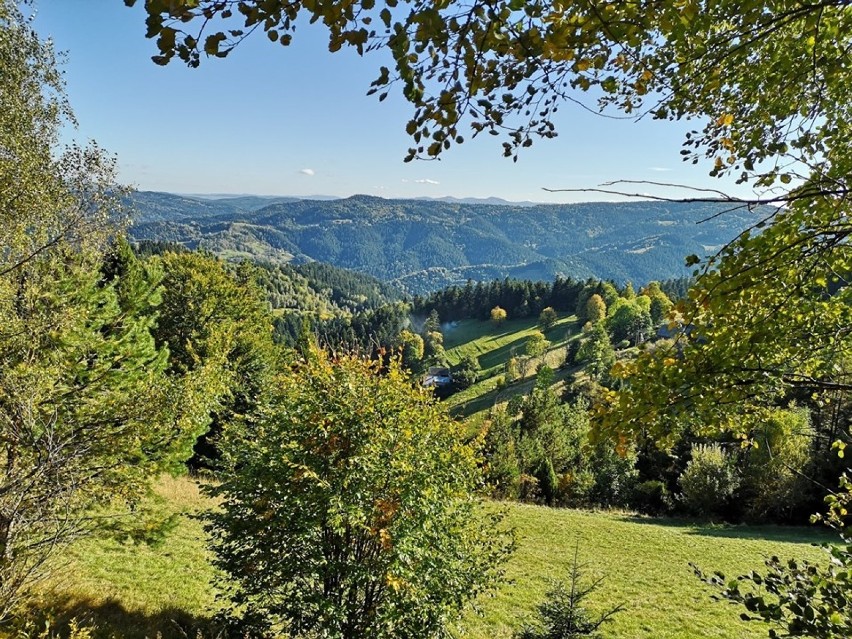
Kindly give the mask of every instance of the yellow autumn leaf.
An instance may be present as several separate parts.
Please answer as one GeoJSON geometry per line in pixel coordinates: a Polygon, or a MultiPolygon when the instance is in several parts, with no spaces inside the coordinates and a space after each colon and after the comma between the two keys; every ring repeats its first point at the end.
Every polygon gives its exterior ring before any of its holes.
{"type": "Polygon", "coordinates": [[[718,126],[726,127],[731,125],[734,120],[734,116],[731,114],[724,114],[718,118],[716,122],[718,126]]]}

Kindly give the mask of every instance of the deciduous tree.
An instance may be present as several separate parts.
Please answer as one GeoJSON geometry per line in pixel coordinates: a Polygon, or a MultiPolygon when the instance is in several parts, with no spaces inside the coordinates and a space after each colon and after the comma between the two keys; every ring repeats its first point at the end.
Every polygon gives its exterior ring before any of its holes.
{"type": "Polygon", "coordinates": [[[534,331],[527,339],[525,343],[525,352],[527,356],[531,358],[540,357],[545,354],[551,343],[545,338],[544,334],[538,331],[534,331]]]}
{"type": "Polygon", "coordinates": [[[556,311],[551,307],[545,307],[539,315],[538,322],[542,329],[546,331],[554,325],[558,318],[556,311]]]}
{"type": "Polygon", "coordinates": [[[275,381],[275,399],[258,429],[226,432],[223,443],[228,469],[212,491],[221,501],[221,509],[209,516],[216,562],[230,578],[224,586],[243,621],[279,635],[339,638],[439,637],[468,601],[495,584],[513,541],[497,524],[498,517],[486,513],[475,496],[481,480],[475,451],[464,443],[462,429],[429,394],[416,387],[395,363],[386,374],[379,374],[377,365],[345,356],[334,363],[315,351],[275,381]]]}
{"type": "Polygon", "coordinates": [[[491,309],[490,314],[491,321],[498,327],[507,319],[507,313],[504,309],[499,306],[495,306],[495,307],[491,309]]]}
{"type": "Polygon", "coordinates": [[[607,306],[602,297],[597,294],[593,294],[587,301],[585,314],[588,321],[594,323],[600,322],[606,317],[607,311],[607,306]]]}

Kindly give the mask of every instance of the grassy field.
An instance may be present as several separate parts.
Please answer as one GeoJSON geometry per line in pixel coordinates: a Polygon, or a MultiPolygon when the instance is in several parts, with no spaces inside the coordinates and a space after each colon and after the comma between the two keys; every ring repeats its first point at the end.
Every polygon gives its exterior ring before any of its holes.
{"type": "MultiPolygon", "coordinates": [[[[535,317],[507,321],[498,327],[489,321],[465,320],[454,324],[452,328],[444,330],[444,343],[450,363],[456,365],[465,355],[477,358],[482,369],[481,378],[485,378],[502,373],[503,365],[511,357],[512,349],[516,349],[518,355],[523,355],[525,343],[529,336],[539,330],[535,317]]],[[[576,316],[562,316],[544,335],[551,343],[554,350],[565,345],[570,338],[577,334],[576,316]]]]}
{"type": "MultiPolygon", "coordinates": [[[[517,381],[502,392],[497,392],[497,383],[506,362],[512,355],[513,348],[518,355],[523,355],[526,341],[531,334],[540,330],[535,318],[511,320],[497,327],[491,322],[472,320],[461,321],[445,332],[445,346],[450,363],[454,365],[467,356],[475,357],[481,366],[480,381],[469,388],[450,396],[446,401],[455,416],[468,418],[491,408],[494,404],[514,395],[529,391],[537,365],[543,361],[556,370],[564,361],[566,344],[577,337],[579,330],[575,315],[561,317],[544,335],[551,343],[551,348],[545,356],[532,361],[528,367],[526,379],[517,381]]],[[[565,377],[569,371],[558,371],[557,382],[565,377]]]]}
{"type": "Polygon", "coordinates": [[[533,611],[550,585],[548,580],[566,578],[576,546],[589,578],[605,577],[601,589],[591,596],[589,608],[602,611],[623,602],[627,608],[602,630],[607,639],[679,639],[766,638],[765,626],[739,621],[740,608],[710,599],[712,592],[696,578],[688,564],[691,560],[707,571],[721,570],[731,576],[761,568],[764,556],[820,558],[821,551],[809,544],[830,539],[822,531],[802,528],[765,526],[759,527],[698,525],[670,520],[512,504],[508,511],[508,521],[519,531],[519,549],[511,561],[508,576],[511,581],[492,598],[481,601],[482,616],[468,615],[459,635],[477,639],[508,638],[533,611]]]}
{"type": "MultiPolygon", "coordinates": [[[[509,566],[510,583],[479,603],[483,615],[468,614],[456,635],[473,639],[508,638],[534,610],[548,586],[548,579],[565,577],[576,543],[589,575],[607,577],[589,605],[599,609],[622,602],[628,607],[603,632],[608,639],[691,639],[766,636],[765,629],[738,621],[739,609],[710,599],[710,592],[692,574],[687,562],[696,561],[705,569],[738,573],[761,567],[764,555],[817,558],[822,553],[808,544],[830,538],[806,528],[697,526],[686,522],[510,504],[506,522],[517,530],[519,547],[509,566]]],[[[195,515],[210,504],[190,479],[163,479],[141,511],[148,524],[135,533],[128,521],[105,536],[78,542],[64,558],[65,564],[57,578],[41,591],[37,606],[66,610],[65,614],[94,622],[101,628],[97,636],[139,639],[161,632],[164,638],[182,636],[179,626],[193,638],[195,629],[204,628],[216,608],[215,593],[209,584],[214,575],[203,546],[204,531],[195,515]]]]}
{"type": "Polygon", "coordinates": [[[177,628],[187,629],[189,637],[195,637],[195,629],[203,629],[216,609],[215,592],[211,585],[215,573],[205,548],[205,533],[197,515],[211,506],[211,501],[201,493],[197,484],[190,479],[164,477],[159,480],[151,497],[144,502],[133,517],[117,517],[105,533],[79,541],[61,558],[55,578],[40,589],[34,605],[41,610],[54,609],[60,619],[75,618],[98,625],[98,638],[144,639],[161,633],[164,638],[183,636],[177,628]]]}

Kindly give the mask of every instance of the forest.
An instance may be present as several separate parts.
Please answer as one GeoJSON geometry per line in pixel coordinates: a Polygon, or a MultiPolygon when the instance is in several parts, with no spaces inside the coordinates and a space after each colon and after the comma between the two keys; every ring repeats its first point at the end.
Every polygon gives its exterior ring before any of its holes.
{"type": "Polygon", "coordinates": [[[752,211],[732,211],[720,203],[634,202],[526,206],[388,199],[359,195],[344,199],[279,201],[234,199],[203,200],[147,191],[128,197],[127,203],[137,211],[130,233],[137,241],[169,241],[191,248],[201,248],[227,258],[246,258],[273,264],[319,261],[381,278],[412,294],[422,294],[454,284],[462,285],[469,279],[481,281],[504,278],[550,280],[558,276],[589,277],[637,282],[690,275],[682,263],[685,255],[718,249],[771,210],[761,206],[752,211]]]}
{"type": "MultiPolygon", "coordinates": [[[[706,125],[685,139],[683,157],[767,190],[750,200],[705,190],[693,199],[732,233],[661,277],[589,261],[571,275],[463,278],[405,287],[403,273],[472,265],[453,239],[471,232],[458,220],[479,205],[393,202],[361,196],[333,202],[245,197],[205,207],[197,219],[174,214],[172,197],[146,194],[148,222],[141,221],[132,189],[118,185],[116,161],[96,144],[66,144],[65,127],[74,120],[56,50],[32,28],[29,3],[0,0],[0,565],[0,636],[18,639],[184,637],[371,639],[456,636],[540,639],[745,636],[838,638],[852,636],[852,552],[847,527],[852,490],[844,455],[851,435],[848,187],[852,11],[847,3],[722,2],[445,4],[179,0],[143,4],[157,63],[215,64],[255,30],[286,46],[301,15],[329,31],[329,49],[386,47],[396,69],[381,68],[371,92],[400,88],[412,109],[409,159],[439,156],[466,142],[459,127],[500,135],[508,158],[555,132],[550,117],[571,88],[600,94],[600,107],[662,119],[702,118],[706,125]],[[349,207],[370,224],[346,223],[342,208],[349,207]],[[323,263],[304,247],[335,256],[323,263]]],[[[523,207],[514,221],[558,243],[577,228],[560,228],[555,211],[528,218],[523,207]]],[[[521,255],[507,241],[492,248],[531,265],[548,252],[521,255]]]]}

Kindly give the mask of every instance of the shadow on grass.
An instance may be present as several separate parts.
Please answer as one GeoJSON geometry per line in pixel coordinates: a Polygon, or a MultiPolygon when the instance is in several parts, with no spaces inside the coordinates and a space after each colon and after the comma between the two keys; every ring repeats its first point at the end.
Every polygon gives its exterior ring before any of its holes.
{"type": "MultiPolygon", "coordinates": [[[[528,394],[537,378],[533,375],[511,384],[503,389],[494,388],[460,404],[453,406],[450,410],[451,415],[457,418],[466,418],[479,412],[491,408],[496,404],[507,400],[514,396],[528,394]]],[[[580,366],[555,370],[554,384],[561,382],[580,369],[580,366]]]]}
{"type": "Polygon", "coordinates": [[[682,518],[647,517],[643,516],[623,516],[618,519],[630,523],[670,527],[684,529],[684,534],[720,538],[760,540],[801,544],[806,543],[818,544],[837,541],[836,535],[826,528],[818,526],[787,526],[768,524],[764,525],[728,524],[719,524],[682,518]]]}
{"type": "Polygon", "coordinates": [[[497,348],[488,351],[477,358],[480,365],[483,370],[489,370],[494,367],[502,365],[509,359],[512,349],[516,349],[518,355],[524,355],[524,347],[528,338],[520,337],[497,348]]]}
{"type": "Polygon", "coordinates": [[[214,639],[223,636],[211,617],[195,615],[179,608],[167,608],[154,613],[128,610],[119,602],[113,599],[98,601],[75,598],[54,596],[47,600],[31,605],[27,617],[43,624],[45,619],[50,619],[61,637],[67,636],[69,623],[74,619],[79,625],[93,627],[93,638],[98,639],[152,639],[161,638],[214,639]]]}

